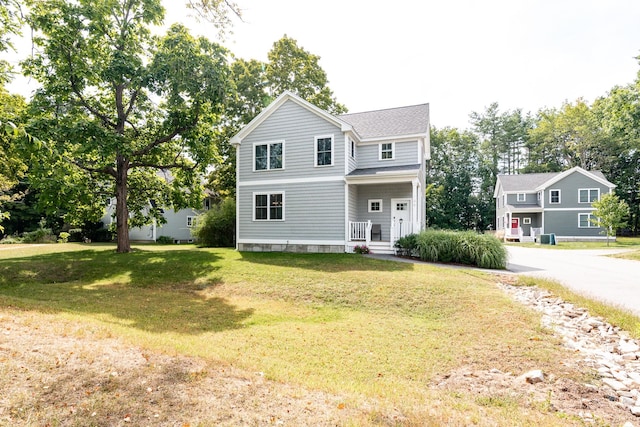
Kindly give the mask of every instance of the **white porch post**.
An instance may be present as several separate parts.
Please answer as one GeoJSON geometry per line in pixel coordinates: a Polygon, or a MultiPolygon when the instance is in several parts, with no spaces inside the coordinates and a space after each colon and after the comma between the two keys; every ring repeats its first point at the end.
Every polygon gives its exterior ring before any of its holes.
{"type": "Polygon", "coordinates": [[[369,247],[370,246],[371,238],[371,233],[372,225],[371,220],[368,220],[367,222],[365,234],[365,238],[366,246],[369,247]]]}
{"type": "Polygon", "coordinates": [[[416,233],[420,229],[419,222],[420,209],[418,205],[418,196],[419,182],[416,178],[412,182],[412,228],[411,233],[416,233]]]}
{"type": "Polygon", "coordinates": [[[344,198],[345,206],[345,212],[344,216],[345,226],[344,224],[345,230],[345,252],[349,252],[350,233],[351,233],[350,227],[349,208],[349,184],[345,182],[344,198]]]}

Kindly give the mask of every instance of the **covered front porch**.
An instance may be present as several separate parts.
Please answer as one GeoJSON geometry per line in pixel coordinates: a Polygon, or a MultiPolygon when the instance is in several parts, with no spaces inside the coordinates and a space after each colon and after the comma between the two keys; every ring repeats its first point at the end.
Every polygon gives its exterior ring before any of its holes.
{"type": "Polygon", "coordinates": [[[544,233],[544,225],[542,208],[538,206],[514,208],[516,207],[508,206],[512,208],[506,211],[504,218],[505,229],[504,238],[505,241],[520,242],[534,242],[538,240],[540,235],[544,233]]]}
{"type": "Polygon", "coordinates": [[[396,181],[390,179],[384,180],[379,179],[375,180],[355,179],[347,180],[346,189],[347,206],[346,225],[346,252],[352,252],[355,246],[366,245],[372,253],[395,253],[394,244],[399,238],[423,230],[424,204],[419,194],[424,191],[414,172],[411,178],[400,179],[396,176],[396,181]]]}

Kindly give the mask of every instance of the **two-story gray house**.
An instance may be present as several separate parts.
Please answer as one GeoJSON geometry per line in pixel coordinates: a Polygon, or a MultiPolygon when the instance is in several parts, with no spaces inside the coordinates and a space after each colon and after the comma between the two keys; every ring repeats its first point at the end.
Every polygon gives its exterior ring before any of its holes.
{"type": "Polygon", "coordinates": [[[600,171],[587,171],[579,167],[574,167],[563,172],[522,174],[518,175],[501,175],[497,177],[494,193],[496,204],[496,230],[508,240],[533,241],[537,235],[555,233],[557,240],[594,240],[607,238],[601,234],[602,230],[591,222],[593,209],[592,203],[600,198],[602,194],[613,192],[615,185],[608,181],[600,171]]]}
{"type": "Polygon", "coordinates": [[[230,140],[236,149],[237,163],[237,249],[243,251],[351,252],[356,245],[366,245],[375,253],[393,253],[393,243],[401,236],[422,230],[425,225],[425,165],[429,155],[429,104],[334,116],[290,92],[284,92],[230,140]]]}

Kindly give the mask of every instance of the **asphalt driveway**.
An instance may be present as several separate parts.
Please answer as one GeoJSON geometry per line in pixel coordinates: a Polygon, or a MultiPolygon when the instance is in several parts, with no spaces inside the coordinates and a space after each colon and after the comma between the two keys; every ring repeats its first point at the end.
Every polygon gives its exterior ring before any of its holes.
{"type": "Polygon", "coordinates": [[[624,249],[572,250],[565,250],[538,248],[530,248],[515,246],[507,246],[509,254],[509,261],[507,269],[515,273],[556,280],[575,292],[622,307],[640,315],[640,262],[609,257],[605,255],[628,251],[624,249]]]}

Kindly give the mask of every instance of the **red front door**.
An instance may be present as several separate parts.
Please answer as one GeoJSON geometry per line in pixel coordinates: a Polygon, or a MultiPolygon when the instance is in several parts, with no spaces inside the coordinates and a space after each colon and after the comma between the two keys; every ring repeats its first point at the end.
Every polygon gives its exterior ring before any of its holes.
{"type": "Polygon", "coordinates": [[[518,229],[519,227],[519,218],[512,218],[511,221],[511,228],[514,229],[518,229]]]}

